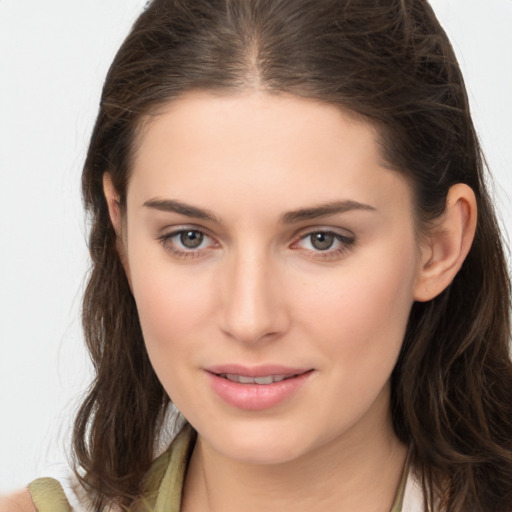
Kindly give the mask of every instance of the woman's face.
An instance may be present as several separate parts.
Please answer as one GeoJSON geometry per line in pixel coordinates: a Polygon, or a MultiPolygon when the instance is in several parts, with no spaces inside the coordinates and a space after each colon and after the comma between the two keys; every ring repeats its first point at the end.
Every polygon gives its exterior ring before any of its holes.
{"type": "Polygon", "coordinates": [[[392,432],[389,413],[390,376],[400,350],[415,290],[421,252],[415,238],[410,188],[397,172],[387,169],[379,152],[376,130],[331,106],[287,95],[247,94],[221,97],[199,92],[180,98],[147,124],[141,136],[127,193],[127,211],[124,234],[126,267],[137,306],[148,352],[157,375],[172,400],[211,448],[239,461],[271,463],[291,460],[333,443],[364,442],[365,436],[392,432]]]}

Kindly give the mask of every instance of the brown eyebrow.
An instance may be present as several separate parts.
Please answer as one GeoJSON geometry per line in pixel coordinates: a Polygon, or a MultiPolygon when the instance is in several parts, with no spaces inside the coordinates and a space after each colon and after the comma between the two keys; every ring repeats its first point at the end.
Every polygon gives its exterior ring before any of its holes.
{"type": "Polygon", "coordinates": [[[172,212],[191,217],[203,220],[206,220],[220,224],[222,223],[215,215],[207,210],[201,209],[175,200],[165,199],[159,199],[155,198],[144,202],[143,206],[166,212],[172,212]]]}
{"type": "Polygon", "coordinates": [[[363,203],[347,200],[348,201],[332,202],[313,207],[289,212],[283,215],[281,219],[281,222],[286,224],[299,222],[307,220],[311,220],[317,218],[355,210],[376,211],[374,207],[363,203]]]}
{"type": "MultiPolygon", "coordinates": [[[[375,207],[362,203],[349,200],[338,202],[331,202],[310,208],[300,209],[283,214],[280,220],[281,223],[290,224],[354,210],[375,211],[375,207]]],[[[143,206],[165,212],[172,212],[194,218],[222,224],[222,221],[211,212],[176,200],[155,198],[144,202],[143,206]]]]}

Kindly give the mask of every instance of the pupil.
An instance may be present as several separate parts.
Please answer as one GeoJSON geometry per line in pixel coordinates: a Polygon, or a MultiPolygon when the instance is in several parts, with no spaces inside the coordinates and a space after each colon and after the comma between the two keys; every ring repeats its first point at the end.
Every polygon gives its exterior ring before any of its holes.
{"type": "Polygon", "coordinates": [[[319,250],[326,250],[332,247],[334,240],[334,235],[326,233],[319,232],[311,235],[311,242],[314,247],[319,250]]]}
{"type": "Polygon", "coordinates": [[[204,236],[201,232],[197,231],[187,231],[181,233],[180,238],[181,243],[187,248],[192,249],[196,248],[201,245],[203,240],[204,236]]]}

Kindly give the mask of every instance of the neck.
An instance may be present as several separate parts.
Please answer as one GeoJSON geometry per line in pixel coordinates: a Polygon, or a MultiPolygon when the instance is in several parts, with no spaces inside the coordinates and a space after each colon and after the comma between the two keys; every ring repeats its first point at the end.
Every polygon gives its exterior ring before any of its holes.
{"type": "Polygon", "coordinates": [[[335,439],[319,448],[292,461],[276,464],[250,464],[226,458],[199,436],[191,460],[185,483],[182,512],[240,512],[272,511],[292,510],[296,512],[319,510],[325,512],[349,510],[364,510],[370,512],[390,512],[404,467],[407,449],[395,436],[389,423],[386,428],[375,429],[372,435],[345,436],[335,439]]]}

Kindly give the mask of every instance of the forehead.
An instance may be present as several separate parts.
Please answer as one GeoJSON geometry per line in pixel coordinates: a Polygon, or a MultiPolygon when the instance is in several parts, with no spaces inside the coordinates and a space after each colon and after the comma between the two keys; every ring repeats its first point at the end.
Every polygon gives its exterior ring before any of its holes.
{"type": "Polygon", "coordinates": [[[376,142],[380,141],[380,134],[375,125],[358,114],[335,105],[317,100],[284,93],[272,94],[258,91],[235,94],[225,94],[206,91],[192,91],[158,108],[156,112],[143,118],[137,137],[137,148],[148,144],[148,138],[158,143],[162,136],[167,138],[172,135],[182,135],[185,130],[191,144],[195,142],[191,137],[204,136],[203,142],[214,143],[221,146],[225,143],[249,141],[263,143],[273,141],[276,145],[286,137],[295,137],[297,142],[301,135],[310,139],[314,131],[315,143],[324,142],[327,146],[334,138],[336,143],[342,142],[339,136],[342,132],[345,137],[351,135],[350,143],[360,142],[364,144],[370,139],[376,142]]]}
{"type": "Polygon", "coordinates": [[[162,196],[188,200],[192,197],[203,203],[213,203],[216,196],[239,194],[248,195],[247,199],[285,202],[285,197],[292,196],[298,204],[353,199],[368,202],[380,191],[391,190],[401,175],[388,169],[380,152],[379,135],[374,126],[332,105],[290,95],[273,95],[262,93],[231,95],[216,95],[205,92],[195,92],[170,103],[157,114],[147,120],[140,132],[129,189],[146,198],[162,196]]]}

